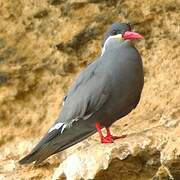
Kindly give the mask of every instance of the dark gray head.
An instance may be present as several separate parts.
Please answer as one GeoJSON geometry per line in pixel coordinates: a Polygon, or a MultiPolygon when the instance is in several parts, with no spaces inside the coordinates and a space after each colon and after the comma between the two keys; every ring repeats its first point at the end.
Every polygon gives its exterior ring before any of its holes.
{"type": "Polygon", "coordinates": [[[123,34],[122,35],[127,31],[131,31],[131,27],[130,24],[124,23],[113,23],[108,29],[106,33],[105,34],[104,39],[102,45],[103,46],[108,37],[111,36],[119,34],[123,34]]]}
{"type": "Polygon", "coordinates": [[[131,28],[129,24],[121,23],[115,23],[111,25],[111,26],[106,33],[105,36],[103,43],[103,47],[101,56],[102,56],[107,48],[107,47],[109,48],[113,48],[118,46],[118,44],[119,42],[119,44],[127,40],[140,39],[144,38],[143,37],[143,36],[135,32],[131,31],[131,28]],[[116,42],[118,41],[118,43],[116,42]]]}

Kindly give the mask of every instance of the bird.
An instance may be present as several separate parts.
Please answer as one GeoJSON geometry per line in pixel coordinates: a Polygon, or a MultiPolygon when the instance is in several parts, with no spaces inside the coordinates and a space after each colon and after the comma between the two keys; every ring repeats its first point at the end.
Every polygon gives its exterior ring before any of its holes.
{"type": "Polygon", "coordinates": [[[144,83],[143,63],[140,54],[131,41],[134,39],[142,39],[143,36],[131,30],[131,25],[127,23],[122,23],[116,22],[110,26],[104,36],[102,51],[98,58],[84,69],[75,80],[73,84],[70,88],[65,97],[61,110],[57,119],[37,145],[33,148],[31,152],[19,161],[20,164],[28,164],[33,162],[37,165],[52,155],[64,150],[76,144],[97,132],[99,133],[100,141],[102,143],[112,143],[117,139],[125,137],[127,135],[117,136],[113,136],[110,131],[111,124],[130,113],[136,107],[139,102],[141,95],[144,83]],[[106,136],[103,135],[102,128],[105,128],[107,132],[106,136]]]}

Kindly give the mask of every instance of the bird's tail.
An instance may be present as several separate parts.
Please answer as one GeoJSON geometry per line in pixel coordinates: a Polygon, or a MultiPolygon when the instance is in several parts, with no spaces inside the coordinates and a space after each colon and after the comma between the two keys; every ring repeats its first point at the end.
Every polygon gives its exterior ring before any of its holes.
{"type": "Polygon", "coordinates": [[[30,154],[29,154],[19,161],[20,164],[27,164],[31,163],[35,161],[35,164],[39,164],[40,163],[47,158],[52,155],[66,149],[90,136],[96,132],[95,126],[92,126],[92,123],[88,128],[87,124],[87,120],[85,123],[85,120],[80,121],[82,122],[74,122],[72,126],[69,128],[65,128],[65,129],[62,134],[61,131],[61,130],[52,132],[52,134],[48,133],[43,137],[43,138],[35,147],[31,152],[30,154]]]}

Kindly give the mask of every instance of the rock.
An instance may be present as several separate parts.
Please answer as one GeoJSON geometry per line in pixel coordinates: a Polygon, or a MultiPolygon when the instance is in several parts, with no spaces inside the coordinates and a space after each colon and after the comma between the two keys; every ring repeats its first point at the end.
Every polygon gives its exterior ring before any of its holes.
{"type": "Polygon", "coordinates": [[[0,52],[0,59],[4,60],[2,61],[7,61],[10,57],[14,56],[16,52],[16,49],[13,47],[6,47],[2,52],[1,54],[0,52]]]}
{"type": "Polygon", "coordinates": [[[5,40],[0,38],[0,49],[4,48],[6,43],[5,40]]]}
{"type": "MultiPolygon", "coordinates": [[[[175,165],[178,169],[174,170],[173,165],[169,166],[166,161],[174,164],[179,162],[178,157],[174,156],[175,157],[168,160],[168,153],[165,153],[165,151],[172,142],[170,142],[166,139],[161,138],[161,141],[157,140],[161,137],[157,137],[160,129],[165,135],[170,129],[166,127],[161,127],[161,129],[157,127],[147,131],[144,133],[139,133],[135,135],[131,136],[131,133],[127,139],[117,141],[113,144],[106,145],[100,144],[94,141],[89,142],[91,145],[81,149],[75,152],[71,151],[72,154],[67,157],[60,165],[55,171],[52,179],[56,179],[61,178],[64,176],[69,180],[84,179],[97,179],[95,180],[103,179],[103,177],[107,177],[110,179],[119,179],[120,176],[123,179],[147,179],[151,178],[156,179],[166,177],[173,179],[173,177],[179,177],[180,175],[179,166],[175,165]],[[137,141],[140,143],[135,144],[133,143],[137,141]],[[164,157],[163,159],[160,157],[164,157]]],[[[166,136],[166,138],[173,139],[173,136],[166,136]]],[[[171,151],[176,150],[172,146],[171,151]]],[[[175,154],[178,155],[179,151],[176,151],[175,154]]]]}
{"type": "Polygon", "coordinates": [[[65,44],[62,42],[54,46],[58,49],[58,50],[63,51],[70,53],[70,52],[77,51],[90,40],[93,38],[95,38],[98,34],[98,27],[85,27],[85,28],[73,37],[73,39],[72,39],[65,44]]]}
{"type": "Polygon", "coordinates": [[[66,73],[68,72],[73,73],[75,68],[73,63],[69,62],[68,62],[64,64],[63,63],[63,68],[66,73]]]}
{"type": "Polygon", "coordinates": [[[137,0],[120,0],[72,0],[22,1],[18,0],[14,1],[9,0],[1,2],[0,31],[0,148],[0,179],[48,179],[60,177],[64,174],[71,179],[76,178],[110,179],[114,180],[125,179],[180,179],[180,158],[179,140],[180,134],[180,112],[179,108],[180,100],[180,54],[180,39],[179,24],[180,20],[179,9],[179,2],[175,0],[152,0],[141,3],[137,0]],[[96,135],[73,147],[61,153],[57,156],[53,156],[36,168],[32,165],[19,167],[17,161],[30,151],[58,116],[64,96],[77,74],[101,53],[101,41],[107,26],[114,22],[127,22],[133,24],[133,30],[144,34],[144,40],[134,42],[142,55],[145,71],[145,85],[140,103],[134,111],[126,117],[117,122],[112,128],[115,134],[128,134],[128,137],[109,145],[101,145],[96,135]],[[77,166],[72,168],[71,161],[76,162],[77,166]]]}
{"type": "Polygon", "coordinates": [[[47,10],[43,10],[38,12],[34,15],[34,18],[39,18],[37,19],[43,18],[47,16],[48,16],[48,11],[47,10]]]}
{"type": "Polygon", "coordinates": [[[6,73],[0,72],[0,86],[4,84],[8,81],[8,75],[6,73]]]}
{"type": "Polygon", "coordinates": [[[174,180],[173,176],[172,176],[167,167],[166,167],[162,165],[162,167],[161,165],[156,174],[152,179],[155,180],[164,179],[167,180],[165,179],[174,180]]]}
{"type": "Polygon", "coordinates": [[[63,3],[65,1],[63,0],[49,0],[48,2],[52,5],[59,5],[63,3]]]}
{"type": "MultiPolygon", "coordinates": [[[[116,0],[107,0],[109,1],[103,0],[88,0],[89,3],[105,3],[109,6],[116,5],[118,1],[116,0]]],[[[121,2],[120,0],[119,2],[121,2]]]]}

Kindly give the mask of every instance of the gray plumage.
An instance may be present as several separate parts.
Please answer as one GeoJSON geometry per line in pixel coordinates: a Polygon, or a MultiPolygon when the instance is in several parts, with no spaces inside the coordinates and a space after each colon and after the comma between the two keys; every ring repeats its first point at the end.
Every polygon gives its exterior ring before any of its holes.
{"type": "Polygon", "coordinates": [[[104,54],[91,64],[83,71],[79,75],[74,84],[70,89],[66,97],[60,114],[57,120],[52,127],[31,152],[31,153],[21,160],[20,159],[20,164],[26,164],[34,161],[38,164],[51,155],[61,151],[81,141],[96,132],[95,124],[98,120],[104,128],[111,126],[113,122],[126,115],[133,109],[135,108],[139,101],[144,81],[143,70],[141,57],[135,47],[128,40],[124,41],[117,39],[110,39],[106,45],[104,54]]]}

